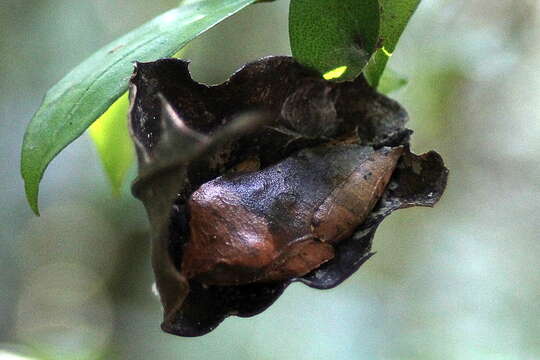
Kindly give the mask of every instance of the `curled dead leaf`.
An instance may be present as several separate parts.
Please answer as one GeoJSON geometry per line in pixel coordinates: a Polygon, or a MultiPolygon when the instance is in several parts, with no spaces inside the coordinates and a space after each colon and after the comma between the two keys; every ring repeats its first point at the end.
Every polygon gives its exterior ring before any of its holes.
{"type": "Polygon", "coordinates": [[[292,281],[300,281],[314,288],[326,289],[338,285],[358,269],[371,255],[371,241],[380,222],[394,210],[411,206],[431,206],[440,198],[446,185],[447,171],[440,157],[434,151],[419,157],[409,152],[408,142],[411,131],[404,127],[408,115],[398,104],[371,89],[363,78],[344,83],[328,83],[287,57],[268,57],[247,65],[222,84],[209,87],[191,80],[186,61],[165,59],[150,63],[138,63],[131,82],[130,128],[139,158],[139,177],[134,184],[134,193],[145,204],[153,230],[153,267],[165,314],[162,329],[181,336],[199,336],[211,331],[228,315],[253,316],[269,307],[292,281]]]}

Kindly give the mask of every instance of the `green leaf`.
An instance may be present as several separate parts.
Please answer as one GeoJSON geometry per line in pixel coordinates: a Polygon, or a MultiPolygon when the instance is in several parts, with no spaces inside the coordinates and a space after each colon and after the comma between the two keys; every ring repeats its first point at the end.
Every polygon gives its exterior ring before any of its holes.
{"type": "Polygon", "coordinates": [[[380,35],[382,47],[377,51],[364,70],[365,75],[368,81],[373,87],[378,88],[381,77],[388,61],[395,49],[400,37],[421,0],[380,0],[382,5],[381,28],[380,35]]]}
{"type": "Polygon", "coordinates": [[[372,55],[376,50],[379,37],[380,13],[379,0],[291,0],[289,18],[289,33],[292,53],[296,60],[304,65],[319,71],[327,79],[334,79],[342,81],[352,80],[360,74],[372,55]]]}
{"type": "Polygon", "coordinates": [[[256,0],[185,0],[180,6],[161,15],[101,49],[77,67],[47,92],[42,104],[29,124],[24,137],[21,159],[21,171],[25,184],[25,189],[28,201],[35,213],[39,215],[38,204],[39,183],[47,166],[58,153],[79,136],[101,115],[108,109],[111,104],[127,90],[128,80],[132,72],[132,62],[137,61],[144,62],[173,55],[191,40],[221,21],[255,1],[256,0]]]}
{"type": "Polygon", "coordinates": [[[404,87],[408,83],[408,79],[404,76],[396,72],[390,68],[387,68],[383,73],[382,77],[380,79],[378,87],[378,91],[381,93],[386,94],[396,91],[404,87]]]}
{"type": "Polygon", "coordinates": [[[134,154],[133,145],[130,138],[127,123],[127,116],[129,104],[128,95],[126,92],[99,118],[89,127],[89,133],[96,146],[98,153],[113,190],[113,194],[117,196],[119,195],[127,172],[133,163],[134,159],[134,154]]]}

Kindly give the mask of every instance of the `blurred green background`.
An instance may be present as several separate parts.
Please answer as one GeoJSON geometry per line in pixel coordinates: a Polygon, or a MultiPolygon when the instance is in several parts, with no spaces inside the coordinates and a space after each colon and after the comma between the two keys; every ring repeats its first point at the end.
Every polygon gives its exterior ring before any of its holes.
{"type": "MultiPolygon", "coordinates": [[[[26,203],[18,163],[24,129],[47,89],[99,47],[177,4],[177,0],[86,0],[1,0],[0,17],[0,359],[125,359],[349,359],[420,360],[427,359],[518,360],[540,359],[540,98],[540,4],[534,0],[423,0],[390,63],[394,69],[410,78],[409,86],[392,95],[408,109],[414,134],[413,148],[417,153],[434,149],[441,153],[452,173],[446,195],[434,209],[404,209],[384,221],[373,246],[378,253],[351,278],[333,291],[317,291],[296,283],[265,313],[250,319],[230,318],[209,335],[194,339],[174,337],[160,332],[161,307],[151,290],[153,280],[149,260],[148,225],[142,205],[130,196],[127,184],[120,199],[114,199],[88,136],[84,136],[67,149],[50,165],[41,187],[41,218],[34,217],[26,203]]],[[[187,52],[195,78],[212,84],[223,80],[242,63],[270,54],[289,54],[287,30],[287,0],[252,6],[195,41],[187,52]]]]}

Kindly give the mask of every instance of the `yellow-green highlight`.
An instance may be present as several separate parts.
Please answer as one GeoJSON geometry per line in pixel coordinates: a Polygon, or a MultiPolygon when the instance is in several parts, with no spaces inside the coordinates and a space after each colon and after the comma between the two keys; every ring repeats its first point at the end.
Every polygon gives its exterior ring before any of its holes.
{"type": "Polygon", "coordinates": [[[391,57],[393,54],[393,53],[389,51],[384,47],[382,47],[381,50],[387,57],[391,57]]]}
{"type": "Polygon", "coordinates": [[[348,67],[346,66],[340,66],[330,71],[326,72],[323,76],[324,79],[329,80],[340,78],[347,70],[348,67]]]}
{"type": "Polygon", "coordinates": [[[115,101],[111,107],[89,127],[89,133],[95,145],[103,166],[105,172],[111,184],[113,195],[119,196],[126,175],[134,160],[134,151],[128,130],[127,116],[129,103],[127,93],[115,101]]]}

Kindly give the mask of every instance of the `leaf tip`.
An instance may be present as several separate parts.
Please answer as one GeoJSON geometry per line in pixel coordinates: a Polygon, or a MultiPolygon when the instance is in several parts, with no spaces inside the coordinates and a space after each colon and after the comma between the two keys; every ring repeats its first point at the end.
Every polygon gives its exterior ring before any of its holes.
{"type": "Polygon", "coordinates": [[[27,200],[29,205],[33,212],[36,216],[40,216],[40,213],[38,203],[39,183],[37,183],[28,179],[23,175],[23,176],[25,183],[25,191],[27,200]]]}
{"type": "Polygon", "coordinates": [[[124,176],[126,174],[121,174],[116,176],[111,174],[110,171],[112,170],[108,170],[107,178],[108,177],[111,188],[111,193],[113,198],[118,199],[121,197],[122,193],[122,187],[124,183],[124,176]]]}
{"type": "Polygon", "coordinates": [[[28,134],[28,129],[23,142],[23,144],[20,161],[20,173],[24,182],[24,188],[26,197],[28,204],[36,216],[40,216],[38,202],[39,186],[42,176],[44,170],[32,166],[33,160],[33,154],[34,146],[30,145],[27,134],[28,134]]]}

